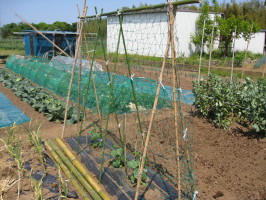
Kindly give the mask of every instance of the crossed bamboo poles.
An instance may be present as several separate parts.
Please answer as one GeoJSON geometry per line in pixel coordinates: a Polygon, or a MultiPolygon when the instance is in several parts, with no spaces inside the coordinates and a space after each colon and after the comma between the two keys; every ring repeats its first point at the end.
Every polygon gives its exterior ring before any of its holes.
{"type": "MultiPolygon", "coordinates": [[[[141,162],[137,184],[136,191],[135,200],[138,198],[141,179],[145,164],[151,131],[160,93],[160,89],[162,85],[163,78],[163,74],[169,53],[170,45],[171,47],[171,53],[173,81],[173,102],[174,108],[173,110],[174,114],[176,142],[176,146],[177,178],[178,198],[181,199],[180,169],[179,158],[178,121],[178,114],[177,116],[178,109],[177,104],[180,104],[180,92],[178,98],[178,103],[176,96],[177,76],[176,78],[177,72],[175,66],[175,53],[174,32],[175,10],[172,2],[168,0],[169,12],[168,42],[167,42],[164,59],[162,66],[161,71],[158,82],[157,90],[152,111],[148,131],[146,135],[141,162]]],[[[78,24],[78,34],[79,34],[76,45],[76,52],[72,69],[70,82],[68,92],[67,98],[66,109],[64,119],[64,123],[62,131],[62,139],[64,136],[68,109],[72,87],[73,80],[77,59],[81,59],[81,53],[82,39],[84,27],[84,19],[87,11],[86,0],[85,1],[82,15],[78,24]]],[[[61,163],[58,158],[63,156],[59,149],[57,149],[55,145],[51,141],[47,141],[46,144],[54,158],[59,163],[61,163]]],[[[135,104],[136,105],[139,124],[139,127],[142,132],[137,102],[137,99],[134,88],[133,80],[131,78],[131,83],[135,104]]],[[[126,53],[125,39],[123,34],[122,23],[122,18],[123,17],[119,16],[120,26],[120,30],[118,44],[120,41],[120,37],[122,37],[124,47],[126,53]]],[[[51,43],[65,55],[68,56],[66,53],[47,38],[47,40],[51,43]]],[[[89,186],[88,192],[97,199],[97,194],[91,190],[89,186]]],[[[126,57],[129,76],[131,76],[130,66],[128,58],[126,57]]],[[[195,3],[199,1],[189,0],[191,1],[184,1],[179,5],[190,3],[195,3]]],[[[38,30],[24,20],[23,21],[29,25],[38,33],[42,35],[38,30]]],[[[62,169],[64,170],[67,175],[69,175],[69,171],[62,165],[62,169]]],[[[97,98],[97,93],[94,81],[93,79],[94,91],[96,94],[97,98]]],[[[79,189],[82,195],[84,195],[84,199],[87,199],[87,196],[79,189]]],[[[80,82],[81,65],[80,63],[79,74],[79,80],[80,82]]],[[[108,127],[108,117],[106,123],[106,131],[108,127]]],[[[66,161],[65,165],[70,165],[70,163],[66,161]]],[[[57,142],[62,145],[59,138],[57,142]]],[[[112,77],[111,81],[114,82],[114,77],[112,77]]],[[[76,185],[75,180],[72,184],[76,185]]],[[[109,89],[112,89],[112,83],[109,89]]],[[[78,99],[80,100],[80,91],[79,95],[78,99]]],[[[100,117],[100,110],[98,109],[99,115],[100,117]]],[[[71,154],[67,155],[73,158],[71,154]]],[[[106,65],[107,69],[108,69],[107,63],[106,65]]],[[[80,90],[80,84],[78,89],[80,90]]],[[[61,149],[65,150],[65,147],[61,149]]],[[[72,159],[74,166],[75,164],[72,159]]],[[[43,35],[44,39],[46,37],[43,35]]],[[[78,112],[80,113],[80,109],[78,112]]]]}

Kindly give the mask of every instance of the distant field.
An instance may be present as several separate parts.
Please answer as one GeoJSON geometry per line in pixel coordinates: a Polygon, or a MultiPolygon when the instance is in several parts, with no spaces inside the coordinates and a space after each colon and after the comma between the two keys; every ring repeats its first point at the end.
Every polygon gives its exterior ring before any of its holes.
{"type": "Polygon", "coordinates": [[[12,38],[10,39],[6,39],[0,40],[0,55],[14,55],[12,54],[24,55],[24,45],[22,39],[12,38]]]}
{"type": "Polygon", "coordinates": [[[0,49],[0,55],[24,55],[24,50],[12,50],[0,49]]]}

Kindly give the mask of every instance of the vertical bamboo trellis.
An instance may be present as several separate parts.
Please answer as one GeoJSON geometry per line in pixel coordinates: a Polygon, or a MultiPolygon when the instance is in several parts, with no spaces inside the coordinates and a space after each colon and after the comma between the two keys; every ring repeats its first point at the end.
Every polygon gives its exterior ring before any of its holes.
{"type": "Polygon", "coordinates": [[[231,66],[231,74],[230,80],[231,84],[233,80],[233,75],[234,63],[235,49],[236,34],[237,28],[235,28],[234,36],[233,47],[232,46],[233,50],[232,48],[233,52],[231,66]]]}
{"type": "Polygon", "coordinates": [[[204,41],[204,34],[205,30],[206,20],[204,19],[203,27],[202,34],[202,39],[201,43],[200,56],[199,64],[198,75],[198,84],[200,80],[201,71],[202,59],[202,55],[204,47],[203,43],[204,41]]]}
{"type": "MultiPolygon", "coordinates": [[[[78,54],[79,52],[78,58],[79,56],[79,63],[78,80],[78,103],[77,118],[78,124],[77,126],[79,127],[78,134],[81,134],[81,128],[83,128],[79,125],[80,121],[80,109],[81,105],[80,102],[81,92],[80,94],[81,90],[81,80],[82,64],[82,41],[80,46],[79,44],[79,50],[78,54]]],[[[85,16],[86,14],[87,8],[86,4],[86,0],[85,1],[83,11],[83,15],[81,16],[85,16]]],[[[79,26],[78,32],[83,36],[84,30],[79,30],[81,26],[81,19],[78,24],[79,26]]],[[[80,15],[79,6],[78,9],[79,17],[81,17],[80,15]]],[[[82,23],[84,23],[84,19],[82,19],[82,23]]]]}
{"type": "MultiPolygon", "coordinates": [[[[168,56],[169,52],[169,48],[171,44],[170,42],[171,40],[170,28],[170,24],[169,22],[168,31],[168,38],[165,53],[162,65],[160,74],[157,88],[154,103],[153,108],[151,114],[150,121],[149,125],[148,130],[145,141],[143,152],[141,159],[141,163],[140,165],[138,177],[137,182],[136,191],[134,200],[137,200],[139,195],[139,190],[141,182],[142,176],[142,172],[143,174],[146,158],[147,154],[147,150],[149,143],[150,136],[151,134],[151,130],[158,102],[161,86],[163,78],[163,74],[168,56]]],[[[171,2],[168,0],[168,6],[170,6],[171,2]]]]}
{"type": "Polygon", "coordinates": [[[80,47],[82,44],[82,34],[84,23],[84,21],[83,20],[86,15],[87,9],[86,4],[86,0],[84,0],[84,6],[83,15],[80,19],[82,22],[79,27],[79,34],[78,39],[76,45],[76,50],[75,54],[74,63],[72,67],[71,76],[69,85],[67,98],[66,103],[65,113],[64,118],[64,122],[62,132],[62,137],[61,135],[62,139],[64,136],[66,125],[68,109],[70,100],[70,98],[72,87],[74,76],[75,69],[77,61],[79,54],[80,47]]]}
{"type": "MultiPolygon", "coordinates": [[[[169,17],[170,26],[171,46],[171,57],[172,71],[173,87],[172,85],[173,91],[173,98],[174,110],[173,108],[174,116],[175,131],[176,143],[176,152],[175,150],[176,156],[176,167],[177,167],[176,171],[177,183],[178,195],[178,199],[181,199],[181,186],[180,182],[181,178],[180,171],[180,163],[179,156],[180,158],[179,151],[179,139],[178,120],[178,115],[177,117],[178,109],[177,103],[176,96],[177,98],[176,91],[177,80],[176,73],[176,56],[175,45],[174,28],[175,16],[176,12],[174,11],[177,9],[174,9],[172,4],[170,4],[169,17]]],[[[179,100],[180,102],[180,95],[178,95],[179,100]]]]}

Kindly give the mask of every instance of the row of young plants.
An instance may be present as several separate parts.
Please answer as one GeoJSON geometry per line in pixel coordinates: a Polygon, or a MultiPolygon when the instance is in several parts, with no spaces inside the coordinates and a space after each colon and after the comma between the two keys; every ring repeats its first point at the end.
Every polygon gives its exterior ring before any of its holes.
{"type": "MultiPolygon", "coordinates": [[[[20,195],[26,192],[34,192],[34,199],[39,200],[45,199],[45,194],[43,188],[46,183],[44,183],[44,178],[48,175],[47,168],[58,169],[58,185],[54,186],[59,189],[58,199],[66,199],[70,191],[70,186],[67,179],[66,181],[62,176],[59,166],[54,166],[49,165],[46,161],[46,151],[43,145],[42,139],[40,131],[40,125],[34,125],[30,124],[29,128],[27,128],[23,131],[16,126],[15,125],[6,131],[6,136],[2,135],[0,139],[3,143],[11,157],[13,158],[17,165],[17,171],[18,177],[17,181],[18,185],[17,194],[17,199],[20,199],[20,195]],[[28,156],[33,156],[37,160],[38,164],[36,165],[31,165],[27,169],[27,163],[30,163],[31,158],[28,156]],[[24,188],[26,179],[29,179],[31,183],[31,190],[24,188]],[[21,134],[20,136],[17,132],[24,132],[29,139],[24,139],[22,144],[21,134]],[[42,175],[39,179],[39,177],[34,176],[34,172],[44,172],[37,175],[42,175]]],[[[4,190],[0,190],[0,196],[3,197],[8,189],[4,190]]]]}
{"type": "MultiPolygon", "coordinates": [[[[110,154],[113,159],[110,163],[114,168],[124,168],[129,169],[131,170],[126,170],[127,176],[127,177],[130,182],[134,187],[136,186],[138,177],[140,164],[141,160],[141,156],[140,152],[136,151],[137,152],[133,152],[135,158],[127,162],[127,158],[125,156],[124,148],[114,145],[114,149],[110,152],[110,154]]],[[[99,129],[95,127],[92,131],[89,132],[90,138],[90,143],[93,148],[102,148],[103,146],[103,138],[102,134],[99,129]]],[[[146,185],[147,181],[147,173],[146,166],[145,164],[145,169],[142,174],[141,185],[146,185]]],[[[123,146],[124,144],[120,145],[123,146]]]]}
{"type": "Polygon", "coordinates": [[[13,50],[24,50],[24,45],[22,40],[20,39],[2,39],[4,40],[0,40],[0,49],[13,50]]]}
{"type": "Polygon", "coordinates": [[[212,75],[206,80],[200,81],[199,83],[195,81],[193,84],[193,91],[195,95],[195,101],[194,103],[200,113],[205,117],[212,119],[214,124],[218,127],[226,129],[235,121],[242,124],[247,126],[251,126],[254,131],[259,132],[266,134],[266,83],[265,79],[258,79],[257,81],[253,81],[247,78],[242,83],[236,82],[222,81],[218,76],[212,75]]]}
{"type": "MultiPolygon", "coordinates": [[[[65,106],[65,102],[54,96],[44,91],[42,87],[35,85],[30,81],[26,79],[4,69],[0,69],[0,82],[6,87],[11,89],[14,93],[17,96],[23,101],[27,103],[37,111],[43,113],[47,117],[49,121],[63,122],[64,118],[65,106]]],[[[72,106],[70,106],[67,117],[67,123],[72,124],[77,122],[77,110],[72,106]]]]}

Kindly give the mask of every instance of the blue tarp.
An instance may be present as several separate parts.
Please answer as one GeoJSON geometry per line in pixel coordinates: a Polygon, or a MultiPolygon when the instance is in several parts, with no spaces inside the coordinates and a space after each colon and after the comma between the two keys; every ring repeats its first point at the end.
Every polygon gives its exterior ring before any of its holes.
{"type": "Polygon", "coordinates": [[[9,100],[4,94],[0,93],[0,128],[2,127],[6,127],[11,126],[14,124],[21,124],[30,121],[31,119],[27,116],[18,108],[9,101],[9,100]]]}

